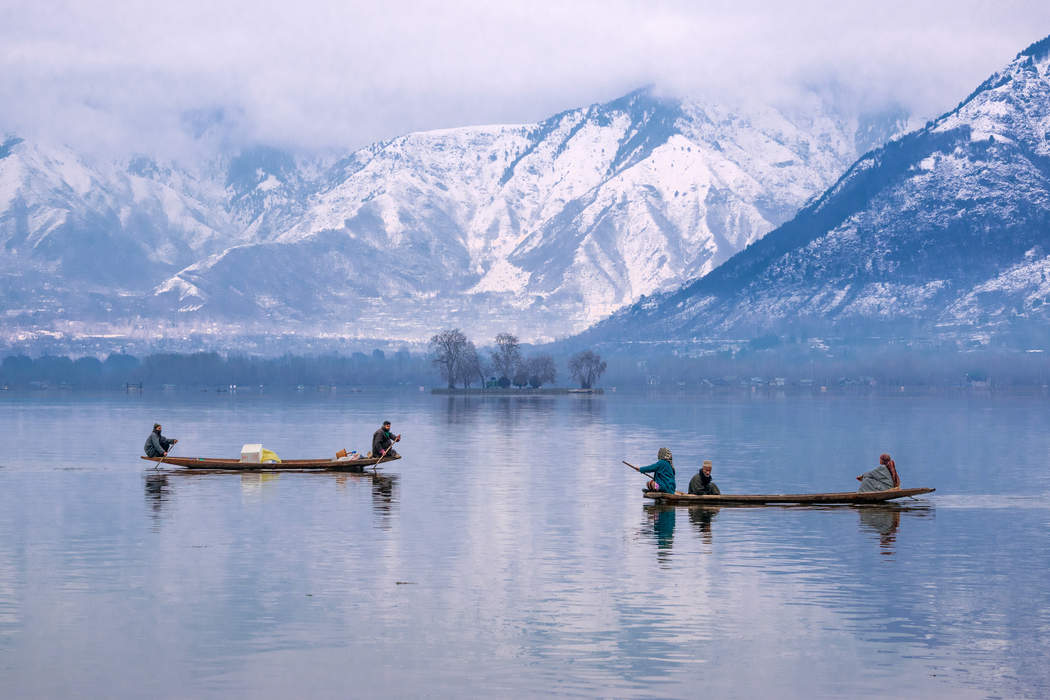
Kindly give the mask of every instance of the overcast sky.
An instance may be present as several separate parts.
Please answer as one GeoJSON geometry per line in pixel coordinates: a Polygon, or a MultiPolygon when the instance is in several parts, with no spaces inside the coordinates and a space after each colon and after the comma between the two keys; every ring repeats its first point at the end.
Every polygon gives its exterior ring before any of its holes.
{"type": "Polygon", "coordinates": [[[240,143],[265,142],[291,148],[352,148],[410,131],[473,124],[535,121],[567,108],[604,101],[649,82],[670,93],[731,101],[736,99],[783,100],[805,85],[831,84],[874,105],[896,100],[922,120],[947,110],[1027,45],[1050,33],[1050,2],[890,1],[642,2],[612,0],[568,2],[479,0],[431,2],[286,0],[141,2],[32,0],[0,0],[0,130],[105,151],[184,150],[195,133],[240,143]]]}

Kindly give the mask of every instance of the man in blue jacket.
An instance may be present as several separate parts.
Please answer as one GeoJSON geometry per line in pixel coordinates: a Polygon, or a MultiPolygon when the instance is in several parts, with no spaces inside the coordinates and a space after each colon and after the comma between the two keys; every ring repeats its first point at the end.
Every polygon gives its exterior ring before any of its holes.
{"type": "Polygon", "coordinates": [[[658,461],[653,464],[640,468],[639,471],[643,473],[653,473],[653,479],[648,482],[649,491],[660,491],[673,494],[676,490],[675,473],[671,451],[665,447],[661,447],[658,452],[658,461]]]}

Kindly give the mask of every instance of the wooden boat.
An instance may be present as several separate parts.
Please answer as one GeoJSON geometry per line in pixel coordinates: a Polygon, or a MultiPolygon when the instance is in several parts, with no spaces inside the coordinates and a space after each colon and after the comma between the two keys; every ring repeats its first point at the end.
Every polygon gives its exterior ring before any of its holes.
{"type": "Polygon", "coordinates": [[[679,505],[750,504],[758,505],[769,504],[819,504],[826,505],[880,503],[900,498],[934,492],[935,488],[912,488],[908,489],[893,489],[880,491],[802,494],[745,494],[697,495],[681,493],[673,494],[655,491],[644,491],[644,496],[660,503],[679,505]]]}
{"type": "MultiPolygon", "coordinates": [[[[248,471],[305,471],[316,470],[350,472],[363,472],[366,467],[374,465],[381,460],[373,457],[339,461],[330,459],[283,460],[279,462],[256,463],[242,462],[238,459],[203,458],[197,457],[168,457],[164,458],[140,456],[145,460],[163,464],[197,470],[248,471]]],[[[381,459],[384,465],[402,457],[398,455],[381,459]]]]}

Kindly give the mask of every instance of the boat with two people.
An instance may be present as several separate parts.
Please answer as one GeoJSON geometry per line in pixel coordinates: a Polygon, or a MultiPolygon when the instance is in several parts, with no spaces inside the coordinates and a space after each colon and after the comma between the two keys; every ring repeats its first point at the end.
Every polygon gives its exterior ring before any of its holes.
{"type": "Polygon", "coordinates": [[[157,463],[156,468],[165,465],[193,470],[250,472],[273,471],[325,471],[375,474],[377,465],[400,459],[401,455],[393,449],[393,444],[400,441],[401,435],[393,435],[390,431],[391,422],[386,420],[373,436],[373,451],[366,455],[344,449],[337,452],[334,458],[302,459],[281,460],[275,452],[264,448],[261,444],[244,444],[239,458],[178,457],[169,455],[178,440],[163,437],[160,424],[154,424],[154,430],[147,439],[141,459],[157,463]],[[367,467],[373,467],[372,472],[366,471],[367,467]]]}
{"type": "Polygon", "coordinates": [[[198,470],[241,471],[310,471],[365,472],[365,467],[374,467],[380,463],[384,464],[401,459],[401,455],[386,457],[363,457],[345,460],[329,458],[313,459],[282,460],[278,462],[243,462],[238,458],[172,457],[155,457],[141,456],[142,459],[160,464],[198,470]]]}

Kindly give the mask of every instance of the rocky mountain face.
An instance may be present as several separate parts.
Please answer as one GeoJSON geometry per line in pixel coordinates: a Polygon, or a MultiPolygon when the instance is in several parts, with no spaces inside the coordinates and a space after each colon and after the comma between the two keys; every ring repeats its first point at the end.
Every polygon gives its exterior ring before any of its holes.
{"type": "Polygon", "coordinates": [[[997,335],[1030,341],[1035,330],[1045,343],[1050,306],[1050,41],[1049,37],[1024,50],[1009,65],[986,80],[954,110],[860,158],[836,183],[789,221],[745,249],[709,275],[670,293],[653,295],[620,312],[585,336],[592,339],[751,337],[768,332],[953,335],[983,342],[997,335]]]}
{"type": "Polygon", "coordinates": [[[807,109],[788,112],[766,107],[744,110],[661,98],[643,89],[612,102],[564,112],[538,124],[461,128],[413,134],[379,143],[332,162],[307,161],[263,147],[187,170],[141,157],[120,165],[94,165],[67,149],[9,139],[0,144],[0,301],[9,333],[40,331],[178,335],[197,330],[222,334],[290,332],[370,338],[425,339],[437,328],[456,325],[483,338],[507,329],[533,341],[574,333],[641,297],[701,277],[784,221],[831,182],[861,152],[901,129],[902,114],[847,115],[815,100],[807,109]]]}

